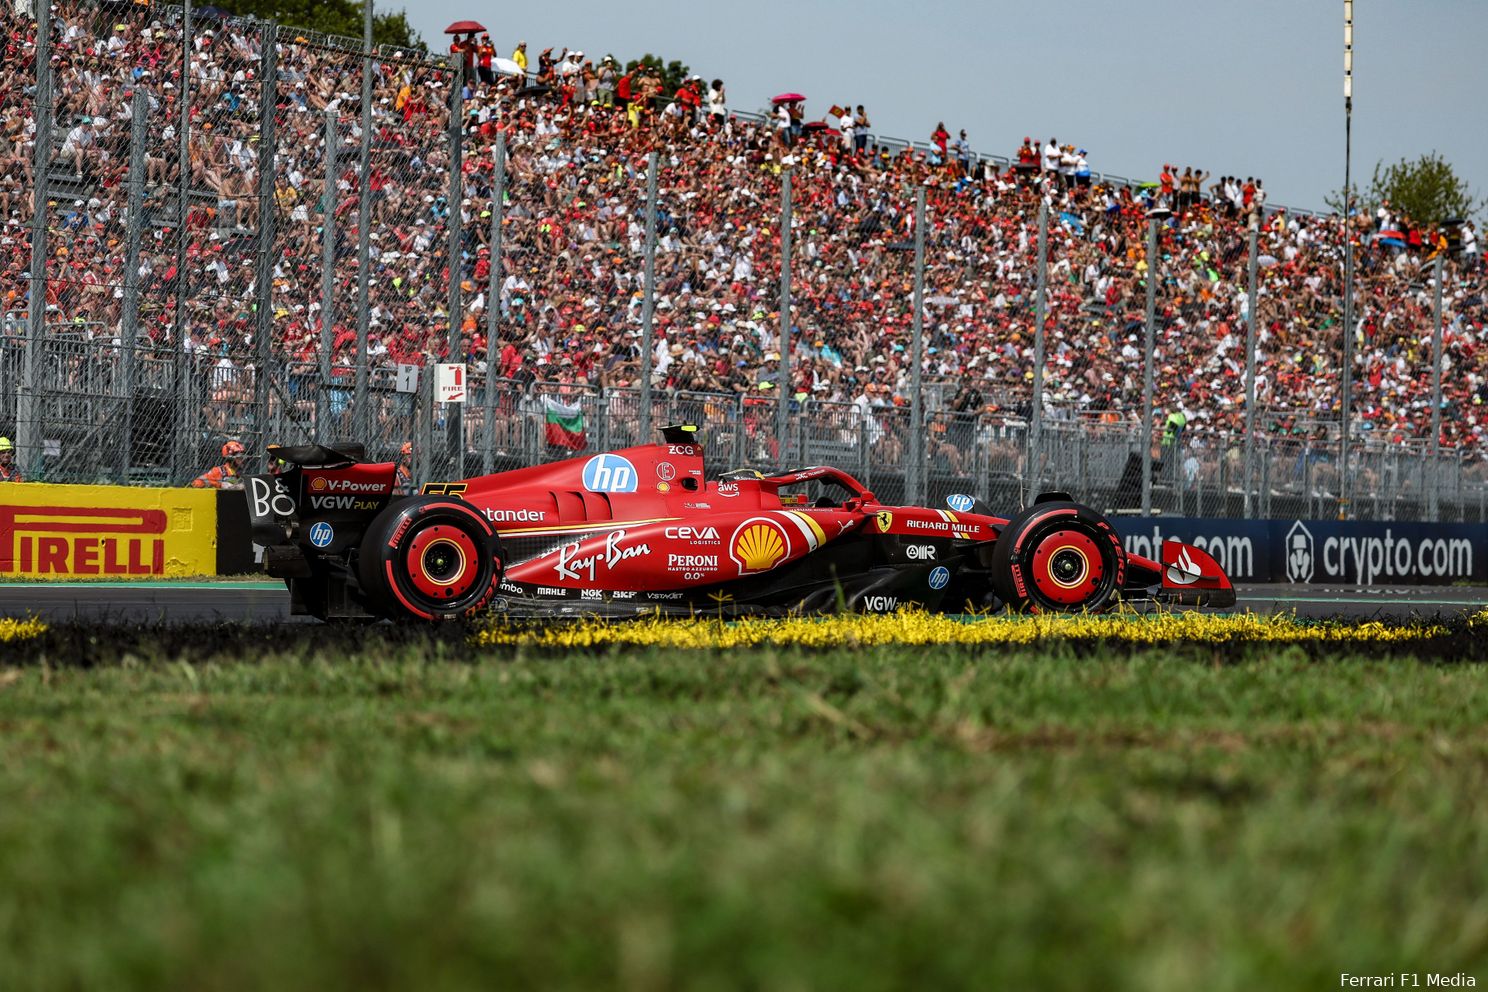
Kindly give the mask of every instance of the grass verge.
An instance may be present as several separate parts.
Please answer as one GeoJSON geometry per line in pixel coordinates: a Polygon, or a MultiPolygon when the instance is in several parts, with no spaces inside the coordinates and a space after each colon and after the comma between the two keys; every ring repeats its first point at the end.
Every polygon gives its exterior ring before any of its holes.
{"type": "Polygon", "coordinates": [[[0,671],[0,988],[749,988],[1310,989],[1338,987],[1339,973],[1484,973],[1488,957],[1488,667],[1413,657],[1422,644],[1393,644],[1384,658],[1357,644],[937,645],[702,649],[471,645],[462,636],[384,630],[277,643],[277,632],[96,633],[92,668],[64,664],[89,634],[63,627],[2,648],[26,664],[0,671]]]}

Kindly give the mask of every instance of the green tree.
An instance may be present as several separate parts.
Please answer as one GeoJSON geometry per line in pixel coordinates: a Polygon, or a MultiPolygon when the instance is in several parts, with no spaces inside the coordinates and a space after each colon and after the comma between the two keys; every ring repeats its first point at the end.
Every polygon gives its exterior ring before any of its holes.
{"type": "MultiPolygon", "coordinates": [[[[1468,218],[1488,202],[1475,197],[1466,182],[1442,156],[1433,151],[1413,160],[1402,159],[1391,165],[1377,162],[1367,189],[1354,188],[1355,209],[1371,213],[1385,200],[1389,200],[1395,213],[1408,215],[1417,225],[1434,226],[1447,219],[1468,218]]],[[[1326,205],[1342,213],[1344,197],[1341,189],[1325,198],[1326,205]]]]}
{"type": "Polygon", "coordinates": [[[660,57],[647,53],[638,60],[631,60],[626,63],[626,72],[632,71],[640,65],[644,65],[653,69],[660,73],[664,96],[672,96],[690,74],[690,67],[676,60],[666,62],[660,57]]]}
{"type": "MultiPolygon", "coordinates": [[[[352,0],[224,0],[223,8],[235,14],[274,21],[282,25],[355,38],[362,37],[363,5],[352,0]]],[[[379,11],[374,7],[373,36],[375,43],[411,48],[424,48],[424,43],[419,34],[409,24],[404,10],[379,11]]]]}

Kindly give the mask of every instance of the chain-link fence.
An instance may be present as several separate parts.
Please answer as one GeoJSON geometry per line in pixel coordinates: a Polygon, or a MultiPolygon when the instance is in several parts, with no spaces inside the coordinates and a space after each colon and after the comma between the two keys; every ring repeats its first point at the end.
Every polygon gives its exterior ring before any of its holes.
{"type": "Polygon", "coordinates": [[[1473,257],[1395,247],[1359,227],[1355,286],[1343,286],[1340,221],[1265,208],[1227,180],[1212,194],[1184,176],[1174,194],[981,156],[965,162],[925,143],[847,142],[826,126],[788,137],[742,113],[722,119],[660,103],[613,112],[579,70],[514,85],[438,56],[364,48],[364,42],[172,6],[59,0],[44,34],[24,6],[2,5],[8,57],[0,75],[0,433],[14,438],[25,477],[59,481],[184,484],[217,462],[222,443],[235,438],[260,458],[265,442],[358,438],[379,459],[411,446],[419,476],[460,476],[641,442],[665,422],[702,424],[716,466],[765,469],[824,462],[850,469],[885,500],[935,500],[963,491],[1012,508],[1042,489],[1066,489],[1110,512],[1481,519],[1484,481],[1476,406],[1488,401],[1483,270],[1473,257]],[[428,371],[443,360],[468,364],[470,393],[463,405],[433,404],[428,371]],[[1340,391],[1344,341],[1353,345],[1354,387],[1340,391]],[[1356,324],[1344,330],[1342,298],[1352,289],[1356,324]]]}

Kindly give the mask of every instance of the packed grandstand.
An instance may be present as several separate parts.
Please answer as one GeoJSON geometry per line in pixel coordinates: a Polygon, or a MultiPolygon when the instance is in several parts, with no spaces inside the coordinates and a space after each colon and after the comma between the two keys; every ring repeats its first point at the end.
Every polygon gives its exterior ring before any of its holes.
{"type": "MultiPolygon", "coordinates": [[[[1038,196],[1052,197],[1046,397],[1052,416],[1141,417],[1147,212],[1156,196],[1176,209],[1161,228],[1156,362],[1158,407],[1183,410],[1195,430],[1244,426],[1248,224],[1259,222],[1259,429],[1286,432],[1338,417],[1342,331],[1342,219],[1266,205],[1258,182],[1162,167],[1163,180],[1145,188],[1077,176],[1056,139],[1006,136],[1007,160],[966,154],[945,133],[918,147],[842,129],[835,113],[816,125],[745,112],[696,79],[697,100],[665,101],[637,85],[627,106],[603,60],[580,54],[527,79],[471,72],[461,93],[463,200],[449,204],[451,74],[439,58],[387,56],[374,65],[370,191],[370,360],[379,367],[448,355],[448,211],[464,221],[459,342],[453,356],[479,365],[487,359],[488,307],[499,307],[492,374],[600,387],[634,386],[639,371],[645,157],[659,151],[662,218],[656,265],[656,385],[664,389],[878,404],[904,401],[909,375],[912,187],[928,186],[926,369],[947,403],[969,379],[985,413],[1015,417],[1026,413],[1033,363],[1033,304],[1038,196]],[[789,166],[794,189],[793,382],[777,383],[780,174],[789,166]],[[504,131],[508,155],[501,283],[489,293],[493,145],[504,131]]],[[[272,346],[284,361],[316,362],[324,288],[321,217],[335,216],[332,341],[337,365],[350,366],[356,349],[360,57],[350,47],[284,27],[278,35],[274,203],[258,203],[259,32],[216,13],[195,23],[190,90],[190,186],[183,271],[178,271],[179,9],[60,0],[51,57],[57,104],[49,190],[48,334],[116,342],[122,325],[131,99],[145,93],[150,109],[140,279],[140,334],[175,348],[179,290],[189,349],[229,364],[252,362],[253,284],[259,210],[274,209],[272,346]],[[335,193],[325,196],[326,116],[335,119],[335,193]]],[[[1375,440],[1420,439],[1430,431],[1432,309],[1430,275],[1438,234],[1387,214],[1356,217],[1356,415],[1375,440]]],[[[30,287],[35,21],[5,3],[0,103],[0,304],[11,341],[22,335],[30,287]]],[[[1443,443],[1474,447],[1488,424],[1483,255],[1470,227],[1446,267],[1443,443]]]]}

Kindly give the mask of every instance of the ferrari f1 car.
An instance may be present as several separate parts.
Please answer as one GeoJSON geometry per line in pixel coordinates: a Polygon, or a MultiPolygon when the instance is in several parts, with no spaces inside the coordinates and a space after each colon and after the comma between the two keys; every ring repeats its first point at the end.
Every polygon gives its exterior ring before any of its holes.
{"type": "Polygon", "coordinates": [[[664,428],[662,442],[453,482],[427,483],[417,496],[394,496],[396,463],[365,461],[361,445],[269,447],[290,468],[276,476],[250,476],[245,487],[254,541],[264,547],[264,568],[287,583],[294,613],[326,620],[368,618],[450,621],[493,609],[526,616],[660,614],[767,615],[853,611],[884,613],[911,606],[944,613],[997,609],[1042,612],[1100,611],[1123,599],[1225,607],[1236,601],[1230,582],[1214,560],[1199,548],[1164,540],[1160,562],[1128,553],[1104,516],[1053,491],[1006,518],[970,496],[951,495],[945,508],[884,505],[858,481],[834,467],[812,467],[769,475],[746,470],[706,476],[703,444],[692,426],[664,428]]]}

